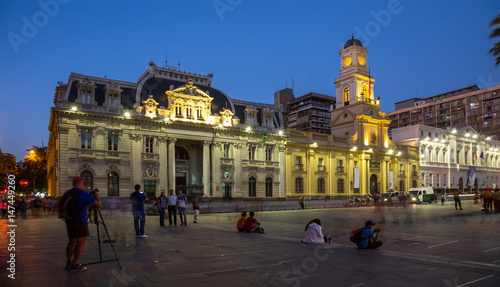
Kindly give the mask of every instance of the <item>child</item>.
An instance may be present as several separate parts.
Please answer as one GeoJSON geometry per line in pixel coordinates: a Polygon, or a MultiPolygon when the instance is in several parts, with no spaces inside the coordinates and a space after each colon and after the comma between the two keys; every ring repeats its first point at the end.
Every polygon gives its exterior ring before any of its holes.
{"type": "Polygon", "coordinates": [[[238,219],[237,226],[236,226],[239,232],[241,232],[245,231],[245,226],[247,218],[246,217],[246,212],[242,212],[241,215],[242,216],[238,219]]]}

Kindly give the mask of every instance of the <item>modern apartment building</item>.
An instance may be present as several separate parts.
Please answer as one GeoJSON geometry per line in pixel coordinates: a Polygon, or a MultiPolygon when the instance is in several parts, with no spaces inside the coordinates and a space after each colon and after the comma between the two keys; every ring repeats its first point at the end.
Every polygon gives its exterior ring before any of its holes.
{"type": "Polygon", "coordinates": [[[481,90],[476,85],[423,99],[415,98],[409,99],[395,104],[395,111],[388,113],[391,122],[389,126],[392,129],[419,124],[443,129],[448,127],[458,129],[468,126],[472,128],[481,135],[500,137],[500,118],[497,112],[500,111],[500,85],[487,88],[481,90]]]}

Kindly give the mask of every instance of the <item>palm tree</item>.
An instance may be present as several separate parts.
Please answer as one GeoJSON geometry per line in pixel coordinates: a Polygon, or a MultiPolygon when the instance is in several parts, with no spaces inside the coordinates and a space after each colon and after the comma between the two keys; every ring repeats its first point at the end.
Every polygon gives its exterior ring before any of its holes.
{"type": "MultiPolygon", "coordinates": [[[[492,21],[489,25],[490,28],[495,27],[495,28],[491,33],[489,38],[492,39],[498,37],[500,37],[500,15],[497,15],[492,21]]],[[[500,42],[496,42],[498,43],[495,43],[493,48],[489,50],[489,54],[491,54],[495,57],[496,57],[495,67],[497,67],[500,63],[500,42]]]]}

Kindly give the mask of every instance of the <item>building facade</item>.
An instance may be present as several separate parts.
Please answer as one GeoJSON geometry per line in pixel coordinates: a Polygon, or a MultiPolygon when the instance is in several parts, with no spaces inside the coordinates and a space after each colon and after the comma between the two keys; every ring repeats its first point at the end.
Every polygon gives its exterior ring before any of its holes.
{"type": "Polygon", "coordinates": [[[335,80],[336,92],[336,106],[331,111],[330,135],[311,132],[289,130],[286,155],[286,184],[287,196],[300,197],[336,197],[361,196],[395,190],[406,190],[418,183],[419,167],[418,147],[394,144],[388,137],[389,119],[386,114],[381,112],[380,99],[374,99],[373,84],[375,80],[371,76],[367,67],[367,51],[358,39],[350,39],[340,52],[341,68],[339,78],[335,80]]]}
{"type": "Polygon", "coordinates": [[[443,129],[450,128],[460,129],[466,127],[470,127],[479,133],[488,136],[493,136],[500,140],[500,119],[497,112],[500,111],[500,85],[480,90],[477,86],[473,86],[435,96],[422,99],[415,98],[406,100],[395,104],[395,111],[388,113],[388,115],[391,120],[390,128],[393,129],[419,124],[443,129]]]}
{"type": "Polygon", "coordinates": [[[469,126],[459,129],[443,129],[422,125],[413,125],[392,130],[393,140],[399,144],[419,147],[420,165],[420,186],[429,186],[440,192],[446,192],[457,189],[464,192],[473,192],[498,187],[500,171],[500,141],[494,140],[489,136],[484,136],[469,126]]]}
{"type": "Polygon", "coordinates": [[[201,75],[180,71],[169,66],[162,68],[150,62],[149,67],[135,83],[72,73],[67,83],[60,83],[57,87],[49,126],[50,136],[47,154],[48,162],[49,196],[58,196],[71,187],[71,179],[79,175],[84,178],[88,191],[99,187],[102,196],[117,197],[128,197],[135,184],[140,184],[148,196],[156,196],[163,191],[182,189],[189,195],[219,198],[285,198],[285,152],[286,132],[279,106],[232,99],[223,92],[211,87],[213,74],[201,75]]]}
{"type": "MultiPolygon", "coordinates": [[[[330,134],[331,130],[330,126],[331,120],[331,110],[335,104],[336,98],[325,95],[316,93],[309,93],[298,98],[294,98],[292,93],[292,99],[288,99],[286,102],[286,109],[284,110],[286,114],[286,127],[291,129],[305,131],[309,131],[326,134],[330,134]]],[[[283,97],[288,98],[290,89],[285,89],[275,93],[275,105],[284,101],[280,99],[276,102],[277,95],[283,97]]]]}

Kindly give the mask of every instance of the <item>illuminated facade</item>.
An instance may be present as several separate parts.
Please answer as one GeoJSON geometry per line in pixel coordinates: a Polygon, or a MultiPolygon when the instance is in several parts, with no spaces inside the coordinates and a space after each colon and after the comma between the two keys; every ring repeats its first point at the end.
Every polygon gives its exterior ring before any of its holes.
{"type": "Polygon", "coordinates": [[[500,141],[494,140],[490,137],[482,135],[469,126],[459,129],[443,129],[422,125],[411,126],[393,129],[392,139],[400,144],[419,147],[420,165],[420,186],[431,186],[438,192],[448,192],[457,188],[462,191],[476,191],[498,187],[500,170],[500,141]],[[475,170],[475,177],[470,177],[471,165],[475,170]]]}
{"type": "Polygon", "coordinates": [[[115,197],[128,197],[135,184],[140,184],[149,196],[157,196],[160,192],[180,188],[189,195],[219,198],[285,198],[285,134],[282,116],[279,106],[249,102],[229,98],[225,93],[211,87],[212,75],[201,75],[180,71],[169,66],[162,68],[150,62],[148,70],[134,83],[71,73],[68,83],[58,83],[49,126],[50,136],[47,154],[48,162],[49,194],[53,196],[60,195],[71,186],[71,179],[79,175],[85,179],[87,189],[100,188],[102,196],[115,197]]]}
{"type": "Polygon", "coordinates": [[[335,80],[336,92],[336,107],[331,112],[331,135],[290,130],[287,151],[286,174],[287,182],[286,187],[288,196],[331,197],[373,194],[390,190],[407,190],[418,183],[419,157],[417,147],[398,145],[388,138],[388,128],[390,121],[386,114],[381,112],[380,99],[374,99],[373,81],[367,66],[367,51],[358,39],[350,39],[340,52],[341,68],[339,78],[335,80]]]}

